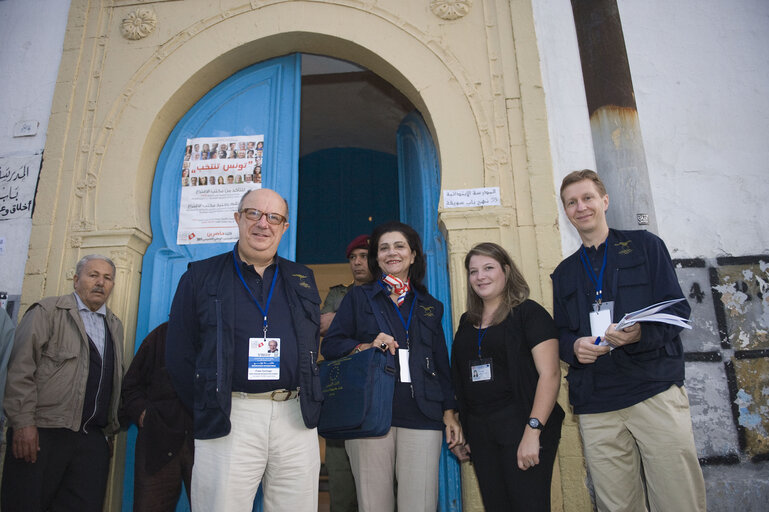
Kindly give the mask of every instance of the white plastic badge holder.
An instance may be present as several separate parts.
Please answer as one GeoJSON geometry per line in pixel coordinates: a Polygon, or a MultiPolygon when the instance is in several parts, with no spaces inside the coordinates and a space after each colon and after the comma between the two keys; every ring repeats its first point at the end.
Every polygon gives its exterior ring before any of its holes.
{"type": "Polygon", "coordinates": [[[398,355],[400,370],[400,382],[405,383],[410,383],[411,381],[409,363],[409,349],[398,349],[398,355]]]}
{"type": "Polygon", "coordinates": [[[492,360],[488,358],[478,360],[470,361],[470,374],[472,382],[486,382],[491,381],[493,377],[492,372],[492,360]]]}
{"type": "Polygon", "coordinates": [[[613,300],[599,304],[593,304],[594,310],[589,314],[591,329],[591,335],[596,337],[600,336],[603,337],[606,331],[612,322],[613,314],[613,300]]]}
{"type": "Polygon", "coordinates": [[[248,373],[247,371],[248,380],[278,380],[280,377],[280,338],[249,338],[248,373]]]}

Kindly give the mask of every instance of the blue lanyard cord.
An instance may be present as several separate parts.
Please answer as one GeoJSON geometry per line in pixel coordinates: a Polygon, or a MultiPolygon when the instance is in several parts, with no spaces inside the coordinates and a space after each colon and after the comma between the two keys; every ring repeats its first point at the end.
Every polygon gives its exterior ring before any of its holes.
{"type": "MultiPolygon", "coordinates": [[[[396,312],[405,330],[406,334],[406,340],[407,350],[409,347],[409,329],[413,314],[414,309],[417,299],[416,291],[414,295],[408,318],[408,321],[405,321],[402,315],[398,306],[391,300],[389,301],[395,309],[396,312]]],[[[389,293],[389,291],[385,284],[380,281],[377,281],[380,285],[385,291],[389,293]]]]}
{"type": "Polygon", "coordinates": [[[606,267],[608,250],[605,246],[604,250],[603,261],[598,277],[596,276],[588,257],[584,245],[581,248],[580,257],[584,267],[587,271],[588,275],[595,286],[596,302],[600,305],[602,301],[602,291],[604,272],[606,267]]]}
{"type": "Polygon", "coordinates": [[[236,254],[236,249],[234,246],[233,251],[233,258],[236,271],[244,287],[263,316],[263,323],[264,339],[267,339],[268,319],[268,312],[279,271],[277,264],[268,295],[267,301],[264,310],[260,305],[257,299],[244,279],[236,254]]]}
{"type": "Polygon", "coordinates": [[[485,334],[488,329],[488,325],[486,328],[481,329],[479,324],[478,333],[478,358],[480,359],[482,358],[481,353],[481,346],[482,340],[485,334]]]}

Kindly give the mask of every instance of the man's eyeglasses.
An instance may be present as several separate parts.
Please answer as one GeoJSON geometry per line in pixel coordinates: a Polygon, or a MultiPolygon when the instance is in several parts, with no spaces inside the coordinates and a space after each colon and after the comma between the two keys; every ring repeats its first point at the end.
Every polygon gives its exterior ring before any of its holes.
{"type": "Polygon", "coordinates": [[[264,216],[269,224],[278,225],[282,224],[286,222],[286,218],[282,215],[277,213],[269,213],[263,212],[259,210],[251,208],[245,208],[239,212],[244,215],[248,220],[252,221],[257,222],[264,216]]]}

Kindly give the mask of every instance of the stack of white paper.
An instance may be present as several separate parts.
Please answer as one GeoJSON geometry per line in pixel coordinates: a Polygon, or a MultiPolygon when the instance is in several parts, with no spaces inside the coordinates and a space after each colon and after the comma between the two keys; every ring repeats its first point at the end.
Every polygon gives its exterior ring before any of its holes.
{"type": "Polygon", "coordinates": [[[679,316],[660,312],[661,310],[686,299],[680,298],[661,302],[633,312],[625,314],[616,327],[616,331],[633,325],[638,322],[660,322],[678,326],[687,329],[691,329],[690,320],[679,316]]]}

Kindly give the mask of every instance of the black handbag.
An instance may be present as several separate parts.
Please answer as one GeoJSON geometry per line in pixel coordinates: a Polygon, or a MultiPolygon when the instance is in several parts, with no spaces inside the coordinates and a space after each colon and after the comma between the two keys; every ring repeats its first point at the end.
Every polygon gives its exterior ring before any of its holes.
{"type": "Polygon", "coordinates": [[[388,352],[372,348],[332,361],[322,361],[319,366],[322,392],[324,397],[321,409],[318,431],[321,436],[330,439],[351,439],[383,436],[389,431],[392,419],[392,407],[395,379],[395,366],[393,356],[388,352]]]}

